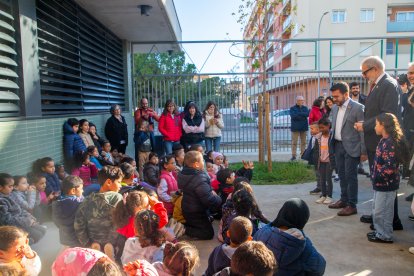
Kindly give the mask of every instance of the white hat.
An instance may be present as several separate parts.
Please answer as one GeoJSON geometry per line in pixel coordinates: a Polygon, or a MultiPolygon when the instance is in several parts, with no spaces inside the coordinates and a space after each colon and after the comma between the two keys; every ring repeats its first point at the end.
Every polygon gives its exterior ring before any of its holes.
{"type": "Polygon", "coordinates": [[[296,99],[296,101],[300,100],[304,100],[304,97],[302,96],[297,96],[296,99]]]}

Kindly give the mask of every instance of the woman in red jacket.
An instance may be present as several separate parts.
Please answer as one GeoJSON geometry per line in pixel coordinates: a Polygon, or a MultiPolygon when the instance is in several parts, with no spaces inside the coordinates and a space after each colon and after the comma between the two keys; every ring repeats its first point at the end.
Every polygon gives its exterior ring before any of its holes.
{"type": "Polygon", "coordinates": [[[159,122],[158,129],[159,127],[159,132],[163,135],[165,154],[172,154],[172,149],[174,144],[179,144],[180,139],[182,135],[182,118],[179,114],[176,106],[173,100],[169,99],[166,103],[162,114],[160,117],[159,122]]]}
{"type": "Polygon", "coordinates": [[[321,96],[314,100],[314,102],[312,108],[309,115],[309,125],[310,125],[314,122],[318,122],[323,116],[325,112],[324,111],[324,97],[321,96]]]}

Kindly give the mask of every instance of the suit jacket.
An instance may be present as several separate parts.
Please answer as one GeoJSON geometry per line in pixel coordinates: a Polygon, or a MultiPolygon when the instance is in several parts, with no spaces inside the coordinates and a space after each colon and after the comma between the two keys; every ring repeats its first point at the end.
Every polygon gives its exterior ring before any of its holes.
{"type": "Polygon", "coordinates": [[[365,115],[363,127],[364,131],[365,144],[368,151],[374,152],[380,140],[380,136],[376,135],[375,130],[375,126],[376,116],[377,116],[383,113],[391,113],[395,115],[400,119],[399,96],[401,91],[399,86],[396,80],[386,73],[375,86],[372,90],[367,97],[365,105],[365,115]]]}
{"type": "Polygon", "coordinates": [[[364,106],[361,104],[351,99],[350,99],[349,103],[345,112],[342,124],[342,126],[337,126],[336,123],[339,108],[336,104],[332,109],[333,114],[332,129],[332,141],[334,142],[335,136],[335,132],[338,127],[341,127],[341,133],[342,143],[347,154],[353,157],[359,157],[363,154],[366,154],[364,139],[364,133],[356,131],[354,128],[354,124],[359,121],[364,121],[364,106]]]}
{"type": "Polygon", "coordinates": [[[360,93],[359,96],[358,102],[363,105],[365,105],[365,104],[367,97],[367,96],[360,93]]]}

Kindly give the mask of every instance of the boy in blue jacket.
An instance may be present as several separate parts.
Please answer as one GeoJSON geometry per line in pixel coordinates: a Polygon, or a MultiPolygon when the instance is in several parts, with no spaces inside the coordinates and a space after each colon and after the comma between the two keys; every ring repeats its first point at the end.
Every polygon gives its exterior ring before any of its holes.
{"type": "Polygon", "coordinates": [[[80,204],[83,200],[83,182],[81,178],[77,176],[67,176],[62,182],[62,194],[52,204],[52,219],[59,229],[59,235],[61,244],[65,246],[73,247],[77,247],[81,246],[80,242],[79,242],[75,233],[74,225],[75,217],[77,210],[80,204]]]}
{"type": "Polygon", "coordinates": [[[73,158],[76,152],[86,152],[86,147],[81,137],[77,134],[79,127],[79,121],[75,118],[70,118],[63,124],[63,131],[64,135],[63,139],[64,149],[64,155],[65,165],[68,171],[72,171],[73,165],[73,158]]]}

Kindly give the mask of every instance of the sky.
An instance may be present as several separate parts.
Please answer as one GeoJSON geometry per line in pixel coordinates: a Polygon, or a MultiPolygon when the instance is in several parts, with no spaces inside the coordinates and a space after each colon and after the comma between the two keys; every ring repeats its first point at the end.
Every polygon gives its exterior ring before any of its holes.
{"type": "MultiPolygon", "coordinates": [[[[174,0],[175,7],[177,12],[182,31],[182,41],[207,40],[238,40],[242,39],[242,33],[241,26],[237,21],[237,13],[238,7],[241,3],[241,0],[174,0]],[[235,12],[236,16],[231,15],[235,12]]],[[[232,70],[239,72],[243,71],[243,59],[234,57],[229,54],[229,49],[234,55],[243,56],[243,49],[242,45],[231,47],[231,43],[213,45],[214,43],[208,44],[183,44],[184,50],[188,53],[187,62],[194,63],[201,73],[225,73],[232,70]],[[211,50],[212,52],[208,59],[207,59],[211,50]]]]}

